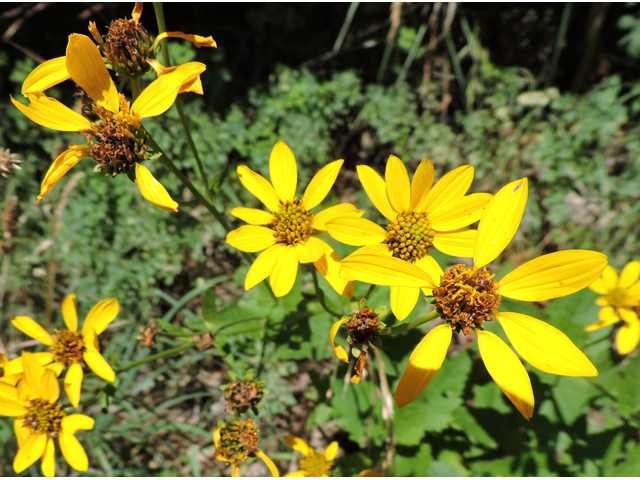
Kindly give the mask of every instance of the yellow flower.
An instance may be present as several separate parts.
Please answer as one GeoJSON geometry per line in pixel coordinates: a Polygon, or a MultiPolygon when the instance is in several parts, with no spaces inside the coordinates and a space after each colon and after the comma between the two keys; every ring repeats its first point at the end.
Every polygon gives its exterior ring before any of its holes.
{"type": "Polygon", "coordinates": [[[217,460],[228,463],[232,466],[232,477],[240,477],[239,464],[247,458],[252,453],[263,461],[271,473],[273,477],[280,477],[279,471],[271,459],[261,450],[257,447],[259,440],[258,433],[259,431],[252,419],[248,419],[242,422],[235,420],[229,420],[213,432],[213,436],[215,448],[214,455],[217,460]]]}
{"type": "Polygon", "coordinates": [[[50,360],[54,360],[69,367],[64,382],[64,387],[72,405],[77,407],[80,399],[80,392],[83,373],[81,364],[83,360],[100,378],[112,383],[115,379],[115,373],[100,353],[97,336],[102,333],[115,318],[119,310],[119,305],[117,299],[108,299],[100,301],[90,311],[86,318],[81,332],[78,332],[78,322],[75,304],[75,294],[69,294],[62,304],[62,314],[68,330],[55,330],[53,337],[29,317],[21,316],[15,318],[11,321],[15,327],[27,335],[50,347],[50,353],[41,353],[43,360],[47,354],[50,360]]]}
{"type": "Polygon", "coordinates": [[[478,338],[480,354],[490,375],[525,418],[530,419],[533,413],[534,398],[528,373],[516,355],[498,336],[484,329],[484,322],[497,319],[516,351],[535,368],[548,373],[567,376],[597,376],[597,370],[588,359],[565,334],[545,322],[523,314],[497,311],[503,297],[527,301],[541,301],[572,294],[592,283],[602,272],[607,264],[607,257],[601,253],[583,250],[570,250],[551,253],[529,261],[497,281],[485,267],[499,255],[514,236],[523,215],[527,197],[527,178],[510,183],[500,190],[487,206],[480,221],[473,251],[474,266],[454,265],[445,274],[435,261],[428,263],[425,271],[394,258],[369,255],[352,255],[343,260],[341,272],[349,279],[388,285],[397,284],[431,289],[436,301],[436,309],[446,323],[431,330],[414,350],[397,388],[395,400],[399,408],[412,402],[427,386],[439,370],[451,341],[453,331],[468,333],[474,330],[478,338]]]}
{"type": "Polygon", "coordinates": [[[14,105],[25,115],[39,125],[59,131],[79,132],[87,136],[87,145],[72,145],[54,161],[43,180],[38,201],[50,192],[61,178],[75,165],[86,156],[91,156],[106,173],[114,176],[120,173],[134,174],[143,197],[164,210],[177,211],[178,204],[171,198],[166,190],[140,162],[150,158],[145,143],[146,134],[141,124],[141,119],[160,115],[170,108],[185,85],[191,85],[206,68],[203,63],[193,62],[181,66],[157,79],[147,87],[130,107],[128,101],[119,93],[95,45],[87,36],[72,34],[69,38],[66,56],[46,62],[34,70],[24,82],[22,92],[30,103],[26,105],[11,98],[14,105]],[[60,74],[61,64],[75,83],[81,87],[94,103],[91,109],[101,120],[94,122],[42,93],[46,89],[66,79],[60,74]]]}
{"type": "MultiPolygon", "coordinates": [[[[372,202],[390,222],[385,229],[366,219],[354,217],[339,217],[327,222],[327,232],[337,240],[352,246],[365,246],[354,253],[393,256],[424,269],[430,260],[428,253],[434,247],[444,253],[454,256],[471,257],[476,236],[476,230],[465,228],[480,219],[483,209],[493,196],[485,193],[465,195],[473,180],[474,170],[472,166],[462,166],[448,173],[433,186],[434,168],[430,160],[422,160],[411,182],[404,164],[396,156],[390,156],[387,163],[384,181],[372,168],[365,165],[357,166],[358,174],[365,190],[372,202]]],[[[398,320],[403,320],[411,313],[418,301],[420,288],[391,286],[391,309],[398,320]]]]}
{"type": "Polygon", "coordinates": [[[87,471],[88,459],[83,448],[74,435],[79,430],[92,430],[95,421],[88,416],[76,414],[67,416],[62,408],[57,403],[60,392],[58,381],[55,372],[43,368],[33,354],[22,352],[22,360],[24,367],[24,377],[17,389],[0,382],[0,415],[15,417],[14,428],[18,441],[19,449],[12,465],[17,475],[26,469],[40,458],[43,475],[50,477],[55,476],[55,453],[54,438],[57,438],[63,455],[70,466],[79,471],[87,471]],[[20,388],[23,382],[26,388],[20,388]]]}
{"type": "Polygon", "coordinates": [[[300,470],[285,475],[285,477],[327,477],[339,448],[338,442],[333,442],[322,452],[316,452],[313,448],[309,447],[305,441],[298,437],[291,435],[285,435],[283,438],[288,445],[295,450],[300,452],[304,457],[298,464],[300,470]]]}
{"type": "Polygon", "coordinates": [[[296,196],[297,178],[297,166],[293,153],[285,143],[279,140],[273,148],[270,158],[270,176],[272,183],[246,166],[239,166],[237,170],[241,183],[271,211],[240,207],[229,211],[232,215],[250,224],[228,233],[226,240],[228,244],[244,252],[258,252],[264,250],[257,258],[249,270],[245,282],[245,289],[249,290],[269,276],[272,289],[277,297],[285,296],[291,290],[297,274],[298,264],[312,263],[339,294],[350,297],[353,291],[352,283],[338,278],[339,257],[328,244],[316,236],[326,229],[326,222],[338,216],[359,217],[364,213],[350,204],[342,203],[314,214],[310,211],[324,200],[335,181],[344,160],[337,160],[324,167],[313,177],[302,198],[296,196]]]}
{"type": "MultiPolygon", "coordinates": [[[[19,357],[10,361],[8,359],[4,354],[0,353],[0,382],[5,383],[14,387],[23,378],[23,366],[22,357],[19,357]]],[[[46,365],[45,369],[54,371],[58,377],[64,368],[64,364],[59,362],[51,363],[53,359],[52,354],[45,352],[31,354],[42,366],[46,365]]]]}
{"type": "Polygon", "coordinates": [[[619,278],[612,266],[607,266],[600,277],[590,286],[591,290],[604,296],[597,299],[596,303],[602,307],[599,313],[600,320],[586,327],[585,331],[593,331],[616,323],[622,320],[623,324],[618,331],[615,339],[617,348],[621,355],[625,355],[634,350],[640,339],[640,284],[638,280],[640,276],[640,262],[634,261],[627,263],[619,278]]]}

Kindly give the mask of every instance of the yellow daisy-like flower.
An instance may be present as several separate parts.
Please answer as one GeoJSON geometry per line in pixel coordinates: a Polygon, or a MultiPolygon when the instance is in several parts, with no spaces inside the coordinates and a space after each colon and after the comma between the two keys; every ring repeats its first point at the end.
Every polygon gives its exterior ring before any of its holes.
{"type": "Polygon", "coordinates": [[[212,433],[215,447],[214,455],[217,460],[228,463],[232,466],[232,477],[240,477],[240,463],[253,454],[263,461],[271,473],[273,477],[280,477],[279,471],[272,460],[261,450],[258,447],[259,438],[258,435],[259,431],[252,419],[248,419],[242,422],[235,420],[231,420],[226,422],[212,433]]]}
{"type": "MultiPolygon", "coordinates": [[[[473,180],[474,170],[472,166],[462,166],[447,174],[434,185],[434,167],[429,160],[422,160],[411,182],[403,161],[392,155],[387,162],[384,181],[372,168],[365,165],[357,166],[358,174],[365,190],[372,202],[390,222],[385,229],[366,219],[355,217],[339,217],[327,222],[327,232],[337,240],[349,245],[365,247],[355,253],[362,254],[384,255],[401,259],[424,269],[430,260],[428,253],[432,247],[452,256],[471,257],[476,236],[476,230],[465,228],[480,219],[483,209],[493,196],[484,192],[465,196],[473,180]]],[[[391,286],[391,309],[398,320],[403,320],[411,313],[418,301],[420,288],[391,286]]]]}
{"type": "Polygon", "coordinates": [[[317,452],[312,448],[303,440],[296,436],[286,434],[283,438],[288,445],[295,450],[300,452],[304,458],[298,464],[299,470],[285,475],[285,477],[327,477],[339,448],[338,442],[333,442],[322,452],[317,452]]]}
{"type": "Polygon", "coordinates": [[[583,250],[569,250],[547,254],[523,264],[497,282],[486,266],[501,253],[515,234],[523,215],[527,198],[527,178],[510,183],[500,190],[487,206],[480,221],[473,252],[474,266],[454,265],[445,274],[435,261],[430,261],[425,271],[394,258],[369,255],[353,255],[343,260],[341,272],[346,278],[385,285],[397,285],[429,288],[436,301],[436,310],[446,323],[431,330],[413,351],[396,391],[395,400],[398,407],[409,405],[427,386],[442,365],[454,331],[469,333],[473,330],[477,334],[480,353],[490,375],[525,418],[531,418],[534,406],[534,398],[528,373],[516,355],[498,336],[484,329],[484,322],[497,319],[515,350],[535,368],[548,373],[567,376],[596,376],[598,372],[589,360],[564,333],[542,321],[523,314],[497,311],[503,297],[527,301],[541,301],[573,294],[589,285],[600,276],[607,264],[607,257],[601,253],[583,250]]]}
{"type": "Polygon", "coordinates": [[[593,323],[585,328],[586,331],[593,331],[623,321],[624,323],[617,332],[615,341],[619,353],[624,356],[634,350],[640,339],[640,281],[640,262],[632,261],[627,264],[619,277],[611,266],[607,266],[601,275],[589,288],[595,292],[605,296],[596,299],[596,304],[602,307],[599,313],[599,321],[593,323]]]}
{"type": "Polygon", "coordinates": [[[81,332],[78,332],[78,322],[75,301],[75,294],[69,294],[62,304],[62,314],[68,330],[55,330],[53,337],[31,318],[24,316],[15,317],[11,323],[18,329],[27,335],[50,347],[50,353],[40,353],[43,362],[48,354],[50,361],[54,360],[69,367],[64,382],[64,387],[72,405],[77,407],[80,400],[80,394],[83,372],[81,364],[83,361],[100,377],[111,383],[116,379],[114,371],[100,353],[97,336],[102,333],[118,314],[119,306],[117,299],[108,299],[100,301],[91,309],[84,322],[81,332]]]}
{"type": "Polygon", "coordinates": [[[72,468],[84,472],[88,467],[88,458],[83,448],[74,435],[79,430],[92,430],[95,421],[87,416],[78,414],[67,415],[57,403],[60,392],[57,376],[54,371],[45,369],[33,355],[24,351],[21,358],[24,365],[24,376],[17,389],[0,382],[0,415],[15,417],[14,428],[18,441],[19,449],[13,463],[13,468],[18,475],[41,458],[41,468],[44,475],[52,478],[55,474],[55,453],[54,438],[57,438],[63,455],[72,468]]]}
{"type": "Polygon", "coordinates": [[[229,211],[232,215],[250,224],[228,233],[226,240],[228,244],[244,252],[262,252],[248,271],[244,289],[249,290],[269,276],[272,289],[277,297],[285,296],[291,289],[297,275],[298,265],[312,263],[339,294],[349,297],[354,293],[352,283],[338,278],[339,257],[330,246],[315,235],[327,230],[326,223],[337,216],[358,218],[364,213],[351,204],[343,203],[314,214],[310,210],[322,202],[332,187],[344,160],[337,160],[322,168],[313,178],[301,198],[296,196],[297,180],[297,167],[295,158],[290,148],[280,139],[273,148],[270,158],[270,182],[246,166],[239,166],[237,170],[241,183],[271,211],[240,207],[229,211]]]}
{"type": "Polygon", "coordinates": [[[114,176],[120,173],[134,174],[141,193],[145,199],[165,210],[177,211],[178,204],[172,199],[166,190],[140,162],[150,157],[145,142],[146,134],[141,124],[142,119],[160,115],[170,108],[179,93],[192,86],[206,68],[204,64],[196,62],[187,63],[162,76],[150,84],[140,95],[130,108],[128,101],[118,91],[95,45],[87,36],[72,34],[69,38],[66,57],[61,57],[70,78],[79,85],[94,103],[91,110],[100,118],[94,122],[42,93],[46,89],[64,80],[59,71],[60,60],[46,62],[34,70],[24,82],[22,92],[30,103],[26,105],[11,98],[14,105],[26,116],[39,125],[55,130],[82,133],[87,137],[87,144],[71,146],[54,160],[43,181],[37,201],[41,201],[70,169],[86,156],[91,156],[101,169],[114,176]]]}

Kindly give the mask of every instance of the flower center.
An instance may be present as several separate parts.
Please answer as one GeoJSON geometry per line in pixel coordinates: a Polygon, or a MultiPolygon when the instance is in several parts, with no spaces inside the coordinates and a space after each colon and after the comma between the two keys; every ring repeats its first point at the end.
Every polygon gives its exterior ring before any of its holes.
{"type": "Polygon", "coordinates": [[[349,331],[351,345],[355,344],[357,345],[368,344],[371,340],[379,335],[379,331],[380,329],[378,316],[372,308],[365,307],[355,310],[352,315],[351,320],[345,325],[349,331]]]}
{"type": "Polygon", "coordinates": [[[242,422],[235,420],[229,420],[222,427],[220,433],[220,441],[214,455],[224,457],[230,460],[244,460],[257,449],[259,440],[258,433],[259,431],[251,418],[242,422]]]}
{"type": "Polygon", "coordinates": [[[471,332],[471,328],[483,328],[483,322],[493,320],[500,304],[502,297],[498,292],[498,283],[493,280],[494,274],[490,274],[485,267],[481,270],[459,264],[451,267],[443,276],[440,287],[433,290],[436,300],[436,308],[441,315],[457,332],[462,331],[465,335],[471,332]]]}
{"type": "Polygon", "coordinates": [[[85,350],[85,345],[81,334],[77,332],[73,332],[68,330],[54,330],[54,340],[50,348],[54,356],[55,360],[63,363],[67,366],[76,363],[80,363],[83,359],[83,354],[85,350]]]}
{"type": "Polygon", "coordinates": [[[229,384],[224,396],[228,406],[236,412],[244,413],[250,408],[256,407],[260,402],[264,393],[261,382],[257,382],[248,380],[241,380],[236,382],[229,384]]]}
{"type": "Polygon", "coordinates": [[[328,473],[332,465],[331,461],[327,460],[323,453],[318,453],[314,452],[310,456],[306,457],[299,462],[299,468],[304,472],[306,476],[313,477],[318,477],[327,476],[328,473]]]}
{"type": "Polygon", "coordinates": [[[409,210],[400,214],[386,227],[387,231],[386,243],[393,256],[407,261],[411,263],[424,257],[433,246],[433,241],[434,233],[431,227],[426,213],[422,212],[414,212],[409,210]]]}
{"type": "Polygon", "coordinates": [[[61,406],[47,401],[43,399],[34,399],[25,415],[21,417],[23,420],[23,426],[28,429],[34,434],[47,434],[55,438],[61,430],[61,421],[66,416],[61,406]]]}
{"type": "Polygon", "coordinates": [[[274,235],[278,242],[284,242],[292,246],[305,241],[312,235],[313,231],[312,226],[314,215],[301,206],[299,198],[292,201],[281,202],[281,207],[278,211],[273,213],[274,220],[267,226],[274,231],[274,235]]]}
{"type": "Polygon", "coordinates": [[[626,296],[627,292],[626,289],[613,289],[607,296],[609,302],[613,307],[618,308],[624,307],[626,302],[626,296]]]}

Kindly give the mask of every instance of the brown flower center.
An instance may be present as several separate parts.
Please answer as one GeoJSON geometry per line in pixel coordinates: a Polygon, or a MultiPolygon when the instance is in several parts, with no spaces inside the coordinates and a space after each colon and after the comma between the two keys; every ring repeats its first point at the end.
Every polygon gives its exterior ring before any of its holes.
{"type": "Polygon", "coordinates": [[[281,207],[278,211],[273,213],[274,220],[267,226],[274,231],[274,235],[278,242],[284,242],[292,246],[305,241],[312,235],[313,231],[312,226],[314,215],[301,206],[298,197],[293,201],[281,202],[281,207]]]}
{"type": "Polygon", "coordinates": [[[214,454],[216,456],[221,456],[231,460],[243,461],[252,453],[257,450],[259,439],[258,435],[259,431],[252,419],[248,419],[242,422],[235,420],[230,420],[225,423],[220,432],[220,442],[214,454]]]}
{"type": "Polygon", "coordinates": [[[47,401],[43,399],[34,399],[25,415],[19,418],[23,418],[23,426],[35,434],[47,434],[53,437],[57,436],[61,429],[61,421],[66,416],[61,406],[47,401]]]}
{"type": "Polygon", "coordinates": [[[483,328],[483,322],[493,320],[502,298],[498,291],[499,286],[493,279],[494,275],[489,272],[484,268],[480,270],[459,264],[451,267],[443,276],[440,287],[433,290],[436,300],[436,307],[441,316],[455,328],[457,332],[462,331],[465,335],[471,332],[472,328],[483,328]]]}
{"type": "Polygon", "coordinates": [[[224,396],[228,406],[235,411],[243,412],[250,408],[256,407],[260,402],[264,394],[262,387],[256,382],[248,380],[241,380],[236,382],[229,384],[224,396]]]}
{"type": "Polygon", "coordinates": [[[378,315],[376,314],[374,310],[368,307],[357,309],[352,313],[351,319],[346,325],[350,335],[350,345],[358,344],[356,345],[368,344],[371,340],[379,335],[380,328],[378,315]]]}
{"type": "Polygon", "coordinates": [[[332,462],[326,459],[324,453],[317,453],[314,451],[311,455],[304,458],[299,462],[299,468],[309,477],[318,477],[327,476],[328,473],[332,465],[332,462]]]}
{"type": "Polygon", "coordinates": [[[434,233],[431,227],[426,213],[422,212],[414,212],[410,210],[400,214],[386,227],[387,231],[386,243],[393,256],[407,261],[411,263],[424,257],[433,246],[433,241],[434,233]]]}
{"type": "Polygon", "coordinates": [[[82,362],[85,349],[85,345],[81,334],[77,332],[73,332],[68,330],[54,330],[53,343],[50,348],[54,356],[55,360],[63,363],[67,366],[76,363],[82,362]]]}

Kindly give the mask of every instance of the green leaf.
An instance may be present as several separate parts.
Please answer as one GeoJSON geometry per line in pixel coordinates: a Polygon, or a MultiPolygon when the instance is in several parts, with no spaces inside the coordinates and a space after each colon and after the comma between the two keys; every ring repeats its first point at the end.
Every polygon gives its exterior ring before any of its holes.
{"type": "Polygon", "coordinates": [[[186,328],[174,325],[162,319],[157,319],[157,323],[166,331],[170,334],[175,335],[190,335],[194,332],[186,328]]]}
{"type": "Polygon", "coordinates": [[[204,323],[209,330],[213,331],[217,324],[218,311],[217,310],[217,294],[214,285],[205,292],[202,303],[202,318],[204,323]]]}
{"type": "Polygon", "coordinates": [[[431,445],[425,442],[416,447],[407,447],[400,445],[397,448],[393,460],[392,468],[396,477],[401,477],[416,476],[420,477],[426,475],[431,466],[432,459],[432,450],[431,445]]]}

